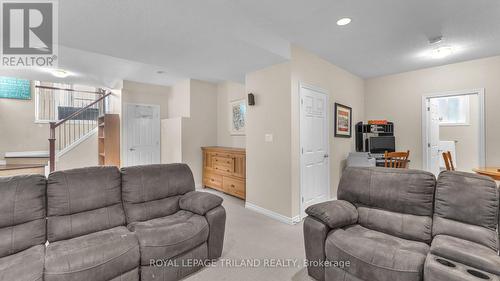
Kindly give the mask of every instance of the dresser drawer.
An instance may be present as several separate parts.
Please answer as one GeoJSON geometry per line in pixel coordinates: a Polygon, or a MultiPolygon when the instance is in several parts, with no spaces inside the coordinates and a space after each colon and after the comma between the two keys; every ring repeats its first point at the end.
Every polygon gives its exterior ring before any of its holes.
{"type": "Polygon", "coordinates": [[[222,165],[214,165],[214,168],[215,172],[219,173],[226,174],[230,175],[234,171],[233,167],[230,167],[222,165]]]}
{"type": "Polygon", "coordinates": [[[211,188],[217,189],[223,191],[223,176],[221,175],[216,174],[212,173],[205,173],[203,177],[203,185],[206,186],[213,187],[211,188]]]}
{"type": "Polygon", "coordinates": [[[243,199],[245,199],[246,192],[245,183],[244,181],[238,179],[227,177],[223,177],[223,191],[227,193],[243,199]]]}
{"type": "Polygon", "coordinates": [[[215,156],[217,157],[213,157],[212,162],[213,160],[212,164],[215,166],[219,166],[226,167],[233,169],[234,165],[234,159],[232,158],[225,157],[221,157],[215,156]]]}

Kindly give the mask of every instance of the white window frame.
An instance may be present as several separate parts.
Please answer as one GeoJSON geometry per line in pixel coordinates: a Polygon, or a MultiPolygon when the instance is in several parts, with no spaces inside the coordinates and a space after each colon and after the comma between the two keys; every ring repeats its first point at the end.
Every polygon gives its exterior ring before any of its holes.
{"type": "Polygon", "coordinates": [[[462,126],[469,126],[470,124],[470,102],[469,95],[459,95],[457,96],[449,96],[439,97],[436,99],[443,98],[455,98],[459,97],[464,99],[465,112],[465,122],[446,122],[440,121],[439,125],[443,127],[462,126]]]}

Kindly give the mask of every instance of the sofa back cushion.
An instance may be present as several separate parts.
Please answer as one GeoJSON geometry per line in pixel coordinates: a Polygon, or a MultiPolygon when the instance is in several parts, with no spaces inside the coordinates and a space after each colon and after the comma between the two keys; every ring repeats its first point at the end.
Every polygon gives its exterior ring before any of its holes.
{"type": "Polygon", "coordinates": [[[0,257],[2,257],[13,254],[33,246],[46,243],[46,227],[45,216],[46,214],[45,203],[46,181],[44,176],[40,175],[21,175],[23,176],[5,177],[0,177],[0,257]]]}
{"type": "Polygon", "coordinates": [[[441,234],[448,235],[482,244],[495,250],[498,250],[498,237],[496,231],[498,224],[499,196],[497,187],[494,181],[488,177],[478,175],[470,173],[446,171],[440,174],[437,184],[436,191],[433,231],[433,236],[441,234]]]}
{"type": "Polygon", "coordinates": [[[179,210],[179,200],[180,196],[195,189],[194,179],[190,168],[185,164],[160,164],[156,165],[137,166],[122,168],[122,194],[124,206],[128,223],[143,221],[166,216],[173,214],[179,210]]]}
{"type": "Polygon", "coordinates": [[[53,172],[49,175],[47,189],[47,203],[48,219],[47,223],[48,233],[48,239],[50,242],[67,239],[95,232],[112,228],[118,226],[125,225],[125,217],[121,199],[121,177],[118,168],[101,166],[53,172]]]}
{"type": "Polygon", "coordinates": [[[403,238],[427,243],[431,242],[431,235],[434,193],[435,189],[435,178],[433,174],[423,171],[404,169],[374,168],[364,168],[348,167],[343,174],[339,186],[337,197],[341,200],[346,200],[357,206],[359,215],[358,222],[365,227],[403,238]]]}

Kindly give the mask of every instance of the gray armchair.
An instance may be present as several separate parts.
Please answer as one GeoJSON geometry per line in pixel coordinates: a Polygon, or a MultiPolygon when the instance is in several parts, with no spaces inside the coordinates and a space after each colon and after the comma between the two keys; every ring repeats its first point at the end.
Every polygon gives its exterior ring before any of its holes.
{"type": "Polygon", "coordinates": [[[494,181],[487,177],[468,173],[446,171],[441,173],[438,179],[435,198],[435,210],[433,222],[433,239],[429,254],[426,261],[424,276],[426,281],[482,280],[499,280],[500,270],[500,258],[498,254],[498,236],[497,232],[499,215],[499,196],[497,187],[494,181]]]}
{"type": "Polygon", "coordinates": [[[304,236],[309,275],[318,280],[350,280],[357,281],[361,280],[380,281],[396,280],[401,281],[420,281],[423,277],[423,267],[432,237],[431,234],[435,177],[430,173],[412,170],[376,168],[358,168],[350,167],[345,170],[340,182],[337,196],[339,200],[323,203],[309,207],[305,212],[309,215],[304,222],[304,236]]]}
{"type": "Polygon", "coordinates": [[[193,176],[188,166],[184,164],[169,164],[165,165],[153,165],[122,168],[122,185],[123,201],[129,229],[138,235],[141,252],[141,280],[161,280],[166,281],[177,280],[200,269],[205,262],[220,257],[223,245],[226,213],[221,204],[223,199],[213,194],[195,191],[193,176]],[[200,261],[192,264],[184,263],[187,259],[200,261]],[[186,266],[173,266],[182,264],[186,266]]]}

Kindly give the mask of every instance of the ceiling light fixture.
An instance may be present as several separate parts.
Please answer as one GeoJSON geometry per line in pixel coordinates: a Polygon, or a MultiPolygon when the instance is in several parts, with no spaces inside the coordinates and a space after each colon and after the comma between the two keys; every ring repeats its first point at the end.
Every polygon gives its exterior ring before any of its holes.
{"type": "Polygon", "coordinates": [[[430,56],[435,59],[441,59],[447,57],[452,54],[453,54],[454,50],[454,48],[450,46],[442,46],[435,48],[430,51],[430,56]]]}
{"type": "Polygon", "coordinates": [[[343,26],[347,25],[352,21],[351,18],[342,18],[338,20],[337,23],[338,26],[343,26]]]}
{"type": "Polygon", "coordinates": [[[71,73],[63,69],[49,69],[49,72],[54,76],[58,78],[65,78],[71,75],[71,73]]]}

